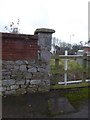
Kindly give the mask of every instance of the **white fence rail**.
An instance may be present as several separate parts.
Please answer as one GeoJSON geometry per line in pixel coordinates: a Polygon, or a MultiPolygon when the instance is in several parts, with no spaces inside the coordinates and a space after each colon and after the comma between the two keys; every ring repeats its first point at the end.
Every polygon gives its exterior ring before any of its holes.
{"type": "MultiPolygon", "coordinates": [[[[59,61],[60,59],[64,59],[64,71],[65,69],[64,78],[64,82],[58,82],[58,84],[63,84],[61,85],[65,84],[64,85],[76,83],[80,83],[83,82],[83,80],[80,80],[68,81],[67,78],[68,64],[68,59],[77,59],[78,58],[83,59],[83,63],[85,68],[87,63],[88,57],[90,57],[90,55],[85,54],[83,55],[68,55],[68,53],[69,52],[65,51],[65,55],[57,55],[57,54],[52,56],[52,58],[54,58],[56,62],[55,63],[58,67],[59,65],[59,61]]],[[[86,79],[84,78],[84,82],[90,82],[90,79],[86,79]]]]}
{"type": "MultiPolygon", "coordinates": [[[[58,82],[58,84],[62,85],[67,84],[65,85],[69,84],[78,83],[82,83],[82,80],[77,80],[75,81],[67,81],[67,83],[63,82],[58,82]]],[[[89,83],[90,81],[90,79],[87,79],[84,81],[89,83]]]]}

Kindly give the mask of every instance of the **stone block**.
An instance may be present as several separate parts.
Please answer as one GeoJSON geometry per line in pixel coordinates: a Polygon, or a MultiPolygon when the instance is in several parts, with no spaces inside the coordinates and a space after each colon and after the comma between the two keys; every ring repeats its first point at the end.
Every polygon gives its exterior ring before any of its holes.
{"type": "Polygon", "coordinates": [[[2,92],[2,87],[0,85],[0,92],[2,92]]]}
{"type": "Polygon", "coordinates": [[[30,84],[30,80],[26,80],[26,85],[29,85],[30,84]]]}
{"type": "Polygon", "coordinates": [[[43,68],[37,67],[39,68],[36,69],[40,72],[45,72],[43,73],[48,72],[43,68]]]}
{"type": "Polygon", "coordinates": [[[11,90],[10,86],[7,86],[6,88],[7,92],[9,90],[11,90]]]}
{"type": "Polygon", "coordinates": [[[10,78],[12,79],[16,79],[17,77],[17,75],[11,75],[10,78]]]}
{"type": "Polygon", "coordinates": [[[50,79],[46,80],[45,79],[46,85],[50,85],[50,80],[48,80],[50,79]]]}
{"type": "Polygon", "coordinates": [[[14,65],[14,61],[4,61],[3,64],[10,65],[14,65]]]}
{"type": "Polygon", "coordinates": [[[11,75],[16,75],[14,76],[16,80],[18,80],[22,79],[24,75],[23,74],[21,71],[19,71],[14,73],[11,75]]]}
{"type": "Polygon", "coordinates": [[[13,69],[14,67],[15,66],[10,64],[6,66],[8,70],[9,69],[13,69]]]}
{"type": "Polygon", "coordinates": [[[6,87],[2,87],[2,92],[5,92],[6,91],[6,87]]]}
{"type": "Polygon", "coordinates": [[[33,67],[31,65],[27,65],[27,68],[30,69],[33,67]]]}
{"type": "Polygon", "coordinates": [[[23,74],[23,72],[22,71],[18,71],[18,73],[16,70],[15,75],[17,75],[18,76],[23,74]]]}
{"type": "Polygon", "coordinates": [[[46,64],[46,69],[47,73],[51,74],[50,73],[50,64],[48,64],[47,66],[46,64]]]}
{"type": "Polygon", "coordinates": [[[26,88],[26,85],[21,85],[21,88],[26,88]]]}
{"type": "Polygon", "coordinates": [[[41,92],[48,92],[50,89],[50,87],[48,86],[39,86],[38,91],[41,92]]]}
{"type": "Polygon", "coordinates": [[[31,79],[32,78],[32,74],[27,72],[25,75],[26,80],[27,79],[31,79]]]}
{"type": "Polygon", "coordinates": [[[23,61],[19,60],[18,59],[15,63],[16,65],[20,65],[24,64],[23,61]]]}
{"type": "Polygon", "coordinates": [[[40,80],[47,79],[48,79],[48,74],[47,74],[43,72],[36,72],[38,73],[33,73],[32,79],[40,80]]]}
{"type": "Polygon", "coordinates": [[[14,89],[18,89],[19,87],[19,85],[12,85],[10,86],[11,90],[14,89]]]}
{"type": "Polygon", "coordinates": [[[16,81],[22,80],[23,78],[23,76],[21,75],[14,77],[16,81]]]}
{"type": "Polygon", "coordinates": [[[15,90],[10,90],[12,91],[5,91],[5,95],[11,95],[16,93],[15,90]]]}
{"type": "Polygon", "coordinates": [[[38,91],[38,87],[37,86],[33,86],[28,88],[27,89],[27,93],[34,93],[38,91]]]}
{"type": "Polygon", "coordinates": [[[4,79],[10,79],[10,75],[5,75],[7,76],[3,76],[4,79]]]}
{"type": "Polygon", "coordinates": [[[19,66],[18,65],[14,65],[14,69],[15,71],[19,70],[19,66]]]}
{"type": "Polygon", "coordinates": [[[24,64],[28,65],[30,63],[26,60],[22,61],[24,62],[24,64]]]}
{"type": "Polygon", "coordinates": [[[11,75],[17,75],[19,71],[16,71],[14,68],[11,72],[11,75]]]}
{"type": "Polygon", "coordinates": [[[2,70],[2,76],[11,75],[11,72],[7,70],[2,70]]]}
{"type": "Polygon", "coordinates": [[[0,86],[2,86],[2,80],[0,80],[0,86]]]}
{"type": "Polygon", "coordinates": [[[30,80],[30,84],[33,85],[37,85],[41,84],[41,80],[30,80]]]}
{"type": "Polygon", "coordinates": [[[50,62],[51,57],[51,53],[47,50],[42,50],[41,53],[42,57],[41,55],[42,60],[47,61],[45,62],[50,62]]]}
{"type": "Polygon", "coordinates": [[[6,69],[7,67],[7,66],[3,64],[2,67],[2,69],[6,69]]]}
{"type": "Polygon", "coordinates": [[[29,65],[34,65],[35,64],[35,60],[31,60],[29,61],[28,62],[29,65]]]}
{"type": "Polygon", "coordinates": [[[21,88],[16,90],[16,94],[25,94],[26,92],[25,88],[21,88]]]}
{"type": "Polygon", "coordinates": [[[15,80],[13,79],[9,79],[11,80],[2,80],[2,85],[5,86],[9,86],[15,84],[15,80]]]}
{"type": "Polygon", "coordinates": [[[25,80],[19,80],[15,82],[17,83],[15,84],[20,85],[24,85],[25,84],[25,80]]]}
{"type": "Polygon", "coordinates": [[[34,68],[28,69],[28,72],[32,73],[37,72],[37,71],[36,67],[32,67],[34,68]]]}
{"type": "Polygon", "coordinates": [[[20,66],[19,70],[22,71],[27,71],[26,65],[20,65],[20,66]]]}

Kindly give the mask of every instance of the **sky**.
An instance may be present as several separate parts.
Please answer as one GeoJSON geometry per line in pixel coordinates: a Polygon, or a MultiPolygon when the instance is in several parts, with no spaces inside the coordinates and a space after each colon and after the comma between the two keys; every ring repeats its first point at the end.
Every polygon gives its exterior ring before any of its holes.
{"type": "Polygon", "coordinates": [[[88,0],[0,0],[0,32],[8,32],[5,30],[5,26],[9,26],[13,21],[16,25],[18,19],[20,19],[19,30],[20,28],[20,33],[27,34],[34,34],[34,31],[38,28],[48,28],[53,29],[56,31],[52,36],[57,38],[63,41],[71,43],[75,43],[77,44],[81,41],[83,41],[83,43],[88,41],[88,0]]]}

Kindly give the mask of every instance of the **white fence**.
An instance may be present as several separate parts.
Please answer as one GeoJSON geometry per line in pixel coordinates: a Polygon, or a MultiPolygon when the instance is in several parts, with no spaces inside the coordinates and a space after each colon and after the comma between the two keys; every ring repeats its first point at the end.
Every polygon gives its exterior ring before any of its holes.
{"type": "Polygon", "coordinates": [[[67,79],[67,74],[68,68],[67,70],[68,66],[68,59],[74,59],[78,58],[83,59],[83,63],[84,69],[87,65],[88,56],[89,58],[90,56],[86,54],[82,55],[68,55],[68,53],[69,52],[65,51],[65,55],[58,55],[56,54],[51,57],[55,59],[55,63],[58,67],[59,63],[60,58],[61,59],[64,59],[64,72],[65,70],[64,77],[64,82],[58,82],[58,84],[63,85],[71,84],[75,83],[73,84],[77,83],[88,82],[90,82],[90,79],[86,79],[84,75],[84,79],[83,80],[79,80],[69,81],[67,79]]]}

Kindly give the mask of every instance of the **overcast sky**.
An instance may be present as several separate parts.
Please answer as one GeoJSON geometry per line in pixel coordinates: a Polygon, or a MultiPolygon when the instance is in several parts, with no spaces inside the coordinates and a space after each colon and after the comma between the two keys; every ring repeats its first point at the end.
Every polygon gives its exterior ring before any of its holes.
{"type": "Polygon", "coordinates": [[[12,21],[17,24],[17,20],[20,19],[20,23],[19,28],[20,28],[20,32],[24,34],[34,34],[35,29],[40,28],[50,28],[55,30],[56,32],[52,36],[60,39],[63,41],[74,43],[78,43],[81,41],[86,42],[84,41],[88,41],[88,0],[0,0],[0,31],[5,31],[4,27],[10,25],[12,21]],[[70,39],[70,35],[71,37],[71,42],[70,39]],[[74,34],[74,36],[71,35],[74,34]]]}

